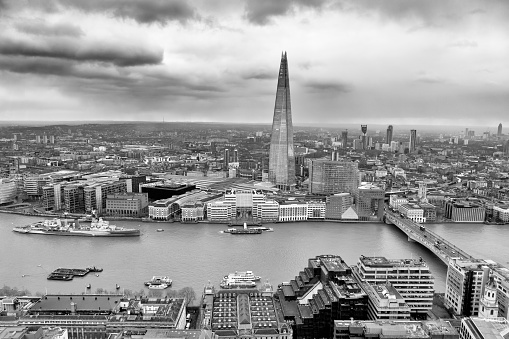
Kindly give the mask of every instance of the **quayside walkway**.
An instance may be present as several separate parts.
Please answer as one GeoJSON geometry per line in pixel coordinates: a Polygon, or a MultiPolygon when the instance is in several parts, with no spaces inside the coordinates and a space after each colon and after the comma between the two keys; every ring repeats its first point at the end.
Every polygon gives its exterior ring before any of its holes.
{"type": "Polygon", "coordinates": [[[470,255],[462,250],[440,236],[426,228],[425,225],[419,224],[409,219],[402,217],[396,212],[391,212],[387,206],[384,212],[384,219],[387,224],[394,224],[407,235],[409,240],[417,242],[427,248],[443,261],[447,266],[450,259],[456,258],[465,259],[475,259],[470,255]]]}

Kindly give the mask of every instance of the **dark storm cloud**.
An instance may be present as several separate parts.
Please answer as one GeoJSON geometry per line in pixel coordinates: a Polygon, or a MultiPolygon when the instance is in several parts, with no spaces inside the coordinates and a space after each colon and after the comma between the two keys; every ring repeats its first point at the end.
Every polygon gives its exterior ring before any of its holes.
{"type": "Polygon", "coordinates": [[[290,12],[296,7],[321,8],[327,0],[276,0],[278,1],[270,0],[246,0],[245,14],[247,19],[252,23],[260,25],[264,25],[268,23],[272,17],[285,15],[290,12]]]}
{"type": "Polygon", "coordinates": [[[41,20],[36,20],[34,21],[27,21],[19,23],[15,26],[18,31],[34,35],[55,36],[60,36],[79,37],[85,34],[84,33],[83,30],[78,26],[72,24],[64,23],[53,24],[49,24],[41,20]]]}
{"type": "Polygon", "coordinates": [[[51,40],[16,40],[3,37],[0,40],[0,54],[7,55],[31,57],[41,57],[56,58],[80,61],[99,62],[108,62],[120,66],[129,66],[159,64],[162,60],[163,54],[163,50],[150,50],[135,46],[130,46],[114,45],[110,43],[100,43],[88,44],[81,42],[67,39],[51,40]]]}
{"type": "Polygon", "coordinates": [[[129,18],[133,19],[139,23],[149,24],[154,23],[166,24],[170,21],[177,21],[184,23],[192,19],[199,18],[196,11],[186,0],[56,0],[62,7],[73,8],[88,12],[107,12],[119,18],[129,18]]]}
{"type": "Polygon", "coordinates": [[[353,86],[350,84],[338,82],[318,81],[311,81],[304,84],[305,87],[309,88],[311,92],[319,93],[322,92],[348,93],[353,91],[353,86]]]}

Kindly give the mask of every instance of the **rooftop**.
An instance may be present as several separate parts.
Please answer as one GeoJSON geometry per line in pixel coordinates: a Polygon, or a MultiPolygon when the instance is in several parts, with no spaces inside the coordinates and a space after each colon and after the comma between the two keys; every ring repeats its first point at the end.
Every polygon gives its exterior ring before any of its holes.
{"type": "Polygon", "coordinates": [[[359,260],[366,266],[377,267],[427,267],[426,262],[420,258],[418,259],[388,259],[385,257],[367,257],[362,254],[359,260]]]}

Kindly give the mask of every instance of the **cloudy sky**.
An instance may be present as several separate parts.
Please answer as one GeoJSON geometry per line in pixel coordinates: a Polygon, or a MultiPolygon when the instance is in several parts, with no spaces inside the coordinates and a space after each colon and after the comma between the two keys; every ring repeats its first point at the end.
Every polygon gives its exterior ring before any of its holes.
{"type": "Polygon", "coordinates": [[[98,120],[199,121],[271,123],[280,57],[283,50],[288,54],[294,125],[321,123],[325,125],[345,123],[495,125],[501,122],[509,127],[509,0],[218,0],[0,0],[0,120],[98,120]]]}

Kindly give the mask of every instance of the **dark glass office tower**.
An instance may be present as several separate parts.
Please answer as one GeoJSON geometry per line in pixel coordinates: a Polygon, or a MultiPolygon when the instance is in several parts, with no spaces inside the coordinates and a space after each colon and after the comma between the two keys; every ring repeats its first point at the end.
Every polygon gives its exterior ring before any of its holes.
{"type": "Polygon", "coordinates": [[[389,125],[387,129],[386,142],[390,147],[393,137],[393,126],[391,125],[389,125]]]}
{"type": "Polygon", "coordinates": [[[269,181],[278,187],[283,190],[291,190],[295,183],[295,162],[293,138],[293,130],[291,110],[289,79],[287,57],[286,52],[282,55],[280,66],[276,95],[271,138],[269,158],[269,181]]]}

